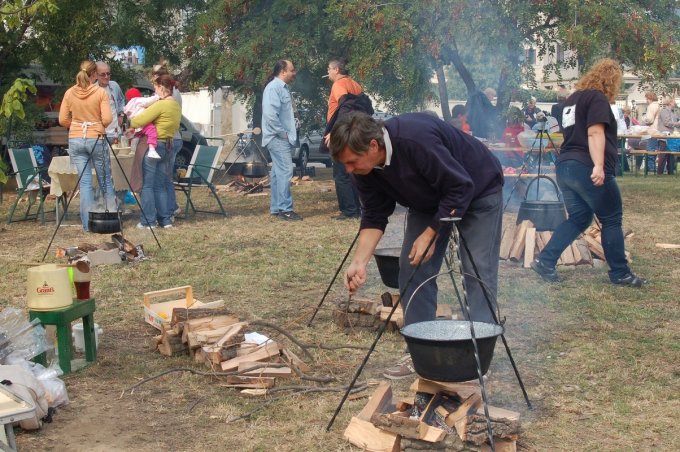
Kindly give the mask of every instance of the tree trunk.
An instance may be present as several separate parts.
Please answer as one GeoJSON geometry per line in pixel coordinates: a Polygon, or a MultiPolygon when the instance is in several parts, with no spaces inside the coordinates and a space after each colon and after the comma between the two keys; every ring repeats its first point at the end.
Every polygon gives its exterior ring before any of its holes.
{"type": "Polygon", "coordinates": [[[451,112],[449,109],[449,101],[448,96],[446,79],[443,65],[441,62],[437,62],[436,72],[438,83],[438,88],[440,99],[443,118],[445,122],[450,122],[452,118],[451,116],[451,112]]]}
{"type": "Polygon", "coordinates": [[[463,63],[454,41],[451,46],[447,46],[446,51],[448,57],[463,81],[468,91],[468,96],[475,92],[477,88],[472,76],[463,63]]]}

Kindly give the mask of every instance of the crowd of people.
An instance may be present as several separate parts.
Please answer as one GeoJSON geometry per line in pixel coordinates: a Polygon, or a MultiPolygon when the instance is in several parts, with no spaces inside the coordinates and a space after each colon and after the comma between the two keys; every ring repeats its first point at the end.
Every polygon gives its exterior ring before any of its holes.
{"type": "Polygon", "coordinates": [[[165,64],[154,66],[151,76],[155,94],[144,99],[137,88],[130,88],[124,95],[119,85],[111,79],[111,69],[107,63],[86,60],[82,62],[76,77],[76,84],[67,91],[60,107],[59,124],[69,129],[69,155],[80,176],[80,215],[84,232],[88,232],[88,212],[100,210],[114,212],[124,209],[124,198],[129,188],[141,194],[140,218],[137,227],[141,229],[154,227],[173,228],[174,216],[178,208],[172,178],[175,157],[183,145],[179,131],[181,113],[181,95],[165,64]],[[111,145],[118,142],[124,134],[136,150],[129,187],[114,187],[112,180],[111,159],[109,153],[111,145]],[[100,189],[95,190],[92,177],[93,166],[100,189]],[[129,128],[125,130],[125,117],[129,119],[129,128]],[[95,202],[99,193],[103,201],[95,202]]]}

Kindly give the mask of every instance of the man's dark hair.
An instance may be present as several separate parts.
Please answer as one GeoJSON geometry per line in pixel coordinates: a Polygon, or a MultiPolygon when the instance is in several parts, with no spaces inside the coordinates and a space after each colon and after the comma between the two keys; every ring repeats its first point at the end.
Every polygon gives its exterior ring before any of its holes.
{"type": "Polygon", "coordinates": [[[265,86],[281,73],[282,71],[286,69],[288,65],[288,61],[283,59],[279,60],[275,63],[275,64],[272,72],[267,79],[265,83],[265,86]]]}
{"type": "Polygon", "coordinates": [[[349,73],[348,69],[347,68],[347,60],[344,58],[338,57],[340,58],[335,58],[329,61],[329,65],[330,65],[338,69],[339,74],[344,75],[348,75],[349,73]]]}
{"type": "Polygon", "coordinates": [[[351,112],[337,120],[331,132],[331,137],[329,146],[332,158],[337,161],[338,156],[348,147],[356,154],[362,154],[367,153],[371,140],[375,139],[381,148],[385,146],[383,135],[383,122],[375,119],[366,113],[358,112],[351,112]]]}
{"type": "Polygon", "coordinates": [[[466,109],[464,105],[458,104],[459,105],[455,105],[452,109],[452,116],[455,120],[459,115],[465,115],[466,111],[466,109]]]}

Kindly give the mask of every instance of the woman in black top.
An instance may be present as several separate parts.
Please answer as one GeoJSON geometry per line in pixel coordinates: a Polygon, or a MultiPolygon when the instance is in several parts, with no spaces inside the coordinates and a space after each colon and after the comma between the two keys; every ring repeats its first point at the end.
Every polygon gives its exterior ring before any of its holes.
{"type": "Polygon", "coordinates": [[[554,268],[562,252],[591,224],[594,213],[602,225],[602,243],[606,259],[610,268],[609,277],[613,284],[640,287],[647,281],[632,273],[624,253],[624,240],[622,228],[622,200],[615,178],[615,170],[617,163],[617,123],[609,104],[614,102],[622,80],[621,66],[614,60],[604,59],[593,66],[576,85],[576,92],[566,100],[562,116],[565,140],[561,148],[557,163],[556,175],[568,213],[568,219],[558,226],[549,242],[531,266],[544,279],[551,282],[560,281],[554,268]]]}

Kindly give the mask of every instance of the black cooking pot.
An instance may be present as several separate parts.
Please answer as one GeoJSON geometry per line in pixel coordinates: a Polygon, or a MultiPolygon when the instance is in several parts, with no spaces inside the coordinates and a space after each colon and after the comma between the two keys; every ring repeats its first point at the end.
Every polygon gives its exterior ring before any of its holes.
{"type": "Polygon", "coordinates": [[[398,279],[399,273],[399,257],[401,253],[401,248],[384,248],[382,249],[376,249],[373,254],[382,280],[387,287],[397,289],[399,288],[399,283],[398,279]]]}
{"type": "Polygon", "coordinates": [[[521,203],[517,218],[516,224],[520,224],[523,220],[530,220],[533,224],[537,231],[550,231],[554,230],[563,222],[567,219],[564,203],[561,198],[561,193],[557,185],[553,179],[544,175],[540,175],[533,178],[529,183],[526,191],[525,198],[521,203]],[[540,179],[546,179],[552,183],[557,197],[557,201],[527,200],[532,184],[540,179]]]}
{"type": "Polygon", "coordinates": [[[121,220],[118,212],[111,212],[107,211],[103,212],[96,212],[90,211],[88,215],[89,216],[88,223],[88,228],[90,232],[101,234],[107,234],[121,232],[121,220]]]}
{"type": "MultiPolygon", "coordinates": [[[[459,382],[478,379],[477,367],[469,322],[462,320],[434,320],[414,323],[401,328],[401,333],[405,339],[416,373],[421,377],[437,381],[452,382],[459,382]]],[[[478,349],[482,375],[487,373],[492,359],[497,338],[505,331],[501,325],[474,321],[473,325],[478,349]]]]}
{"type": "Polygon", "coordinates": [[[255,161],[244,164],[241,174],[243,177],[252,178],[261,178],[267,176],[268,172],[268,169],[266,164],[259,162],[253,162],[255,161]]]}

